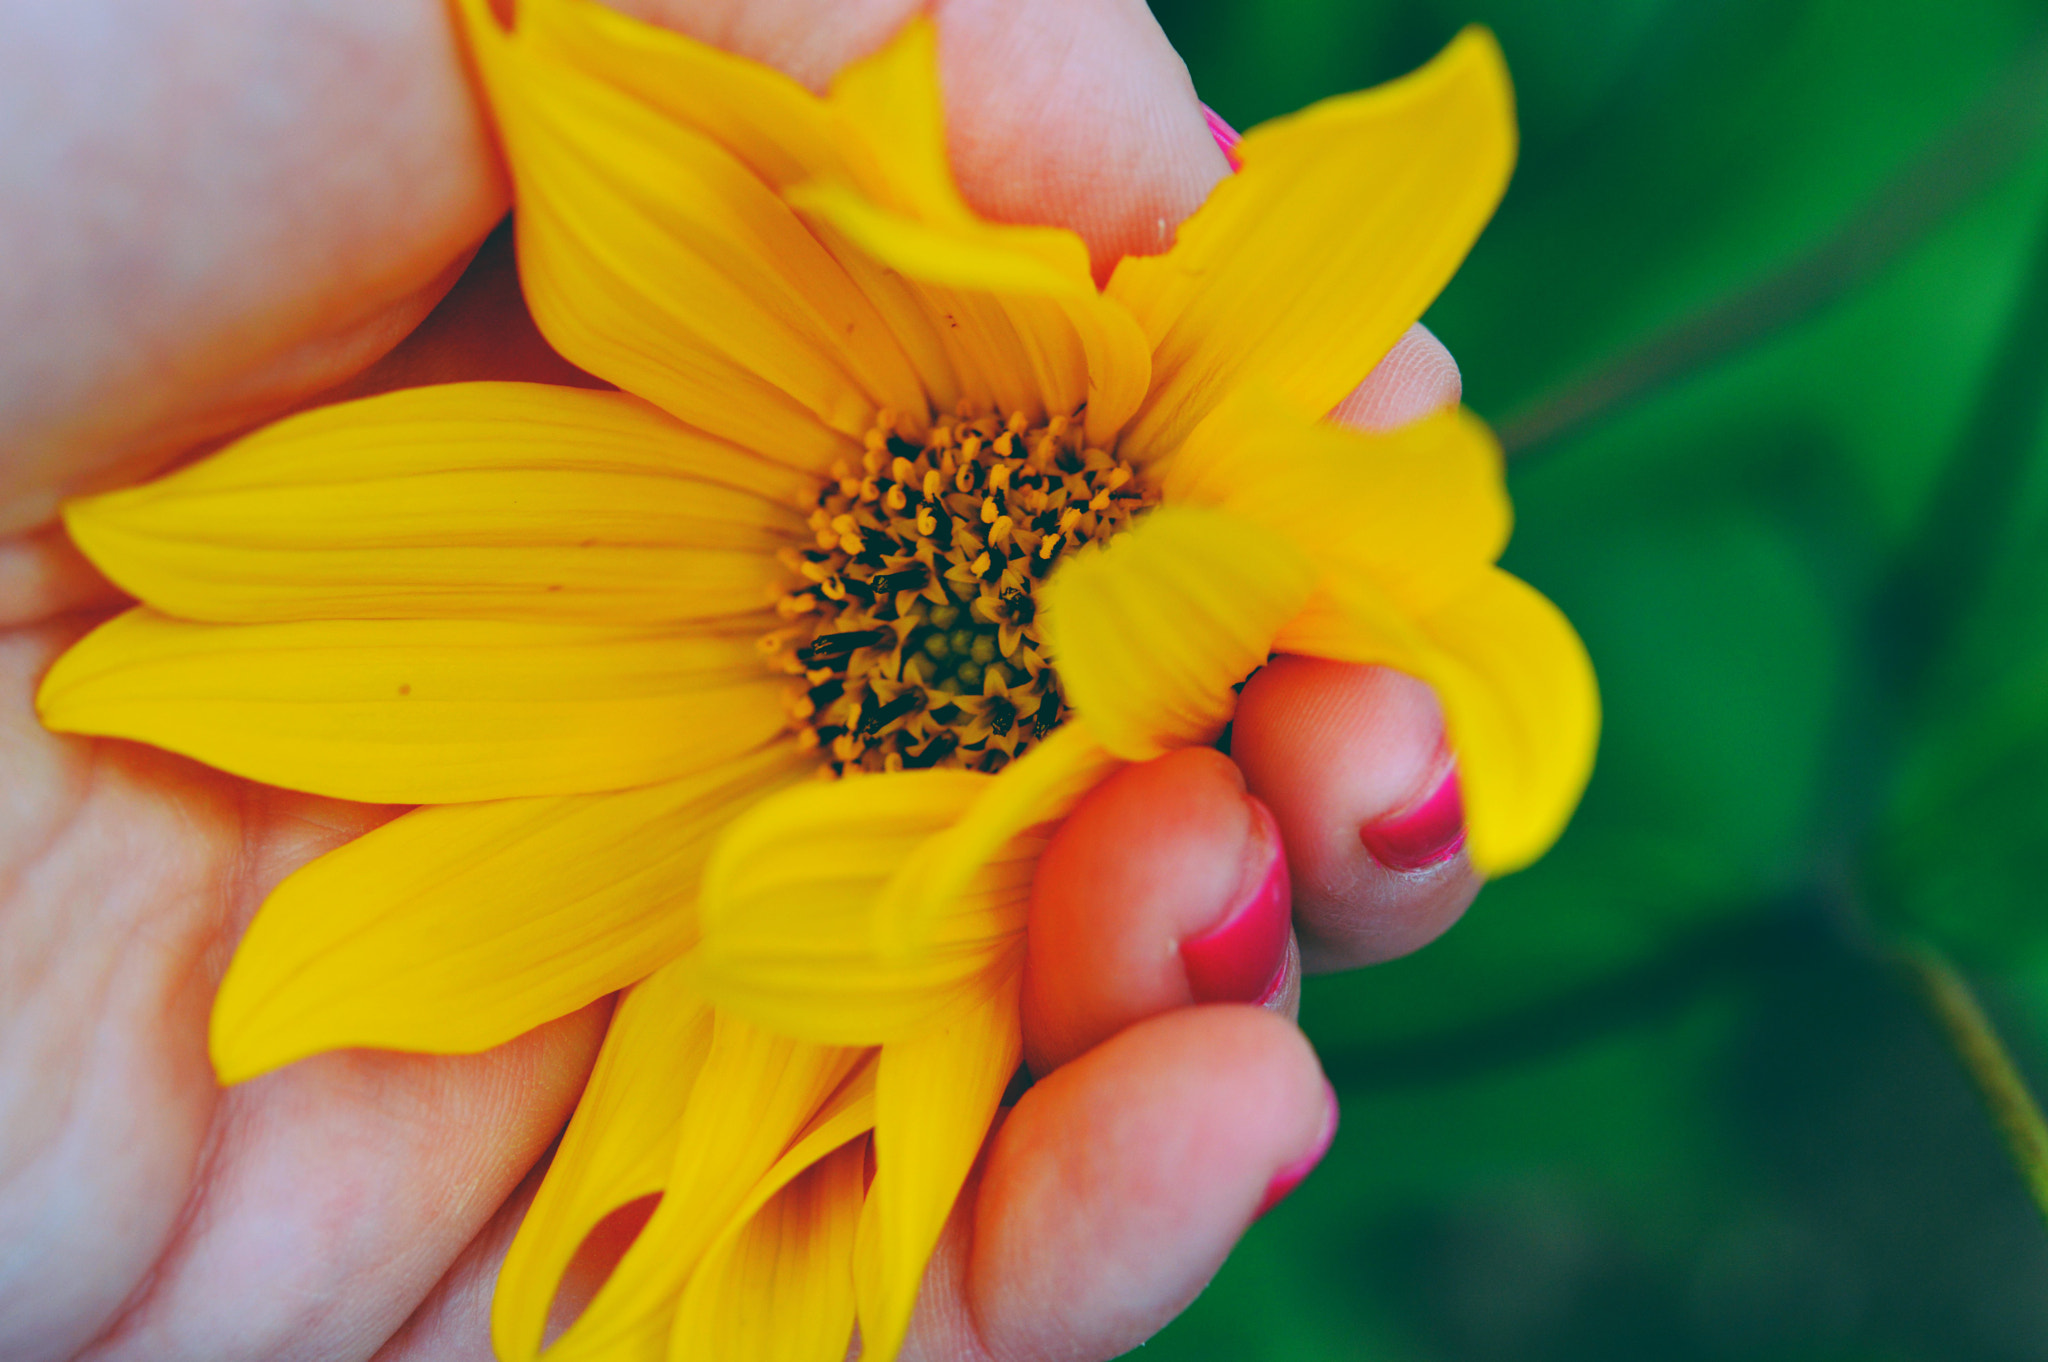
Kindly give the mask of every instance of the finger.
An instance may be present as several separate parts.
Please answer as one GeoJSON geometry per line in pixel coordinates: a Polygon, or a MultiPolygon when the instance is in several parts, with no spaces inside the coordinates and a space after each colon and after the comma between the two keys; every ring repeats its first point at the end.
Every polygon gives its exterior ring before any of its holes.
{"type": "Polygon", "coordinates": [[[1462,815],[1439,708],[1425,684],[1391,670],[1280,655],[1252,677],[1242,692],[1232,732],[1232,750],[1251,791],[1271,808],[1287,846],[1304,965],[1312,971],[1367,965],[1411,952],[1447,930],[1469,904],[1480,884],[1464,853],[1462,815]]]}
{"type": "Polygon", "coordinates": [[[1230,171],[1184,66],[1142,0],[941,0],[939,15],[948,94],[949,148],[964,191],[977,209],[999,221],[1053,223],[1075,230],[1088,244],[1100,279],[1123,254],[1156,254],[1171,245],[1174,230],[1230,171]]]}
{"type": "Polygon", "coordinates": [[[546,1172],[544,1163],[531,1171],[394,1335],[376,1353],[371,1362],[498,1362],[491,1343],[490,1314],[497,1276],[511,1244],[546,1172]]]}
{"type": "MultiPolygon", "coordinates": [[[[395,348],[350,380],[315,394],[308,403],[325,404],[424,384],[499,379],[599,388],[609,386],[566,361],[543,340],[519,290],[508,220],[489,236],[439,303],[395,348]]],[[[64,612],[109,608],[127,599],[80,554],[61,528],[53,525],[0,541],[0,629],[35,623],[64,612]]]]}
{"type": "MultiPolygon", "coordinates": [[[[375,1356],[372,1362],[497,1362],[491,1339],[491,1314],[500,1269],[550,1165],[545,1161],[536,1165],[391,1340],[375,1356]]],[[[566,1269],[550,1308],[546,1336],[555,1338],[573,1322],[590,1303],[650,1217],[658,1197],[646,1197],[615,1210],[592,1228],[566,1269]]]]}
{"type": "Polygon", "coordinates": [[[1198,1002],[1248,1002],[1292,1009],[1295,977],[1286,968],[1290,948],[1288,867],[1274,815],[1250,794],[1232,761],[1212,749],[1194,747],[1124,768],[1097,787],[1066,819],[1041,858],[1035,879],[1027,943],[1024,1009],[1026,1055],[1033,1073],[1044,1075],[1141,1019],[1198,1002]]]}
{"type": "Polygon", "coordinates": [[[519,284],[509,217],[485,239],[445,297],[401,343],[349,382],[319,394],[313,401],[321,405],[405,388],[464,381],[505,380],[605,389],[612,386],[569,363],[544,340],[529,310],[519,284]]]}
{"type": "Polygon", "coordinates": [[[609,6],[640,19],[685,33],[701,41],[778,69],[821,95],[841,67],[880,48],[923,7],[923,0],[849,0],[822,6],[814,0],[605,0],[609,6]]]}
{"type": "MultiPolygon", "coordinates": [[[[999,221],[1067,226],[1087,242],[1099,278],[1123,254],[1157,253],[1170,245],[1174,229],[1230,169],[1211,135],[1187,71],[1142,0],[939,0],[933,10],[940,34],[950,153],[962,191],[976,210],[999,221]]],[[[921,7],[916,0],[858,0],[821,9],[805,0],[628,0],[619,7],[775,66],[821,91],[840,67],[877,49],[921,7]]]]}
{"type": "Polygon", "coordinates": [[[60,527],[52,525],[31,533],[0,540],[0,629],[9,629],[40,622],[68,612],[111,607],[126,599],[75,547],[60,527]]]}
{"type": "Polygon", "coordinates": [[[0,472],[0,533],[40,524],[84,473],[148,464],[331,385],[387,351],[433,305],[459,261],[501,212],[506,193],[441,0],[339,7],[246,0],[208,7],[203,22],[160,0],[103,0],[91,5],[5,7],[0,20],[0,200],[10,205],[0,228],[0,315],[25,321],[0,338],[0,426],[9,432],[9,456],[0,472]]]}
{"type": "Polygon", "coordinates": [[[1455,359],[1429,329],[1418,322],[1409,329],[1360,385],[1330,412],[1331,420],[1368,431],[1390,430],[1460,402],[1463,381],[1455,359]]]}
{"type": "Polygon", "coordinates": [[[1283,1019],[1245,1007],[1205,1007],[1168,1014],[1135,1026],[1031,1088],[995,1135],[971,1199],[972,1227],[958,1213],[925,1284],[904,1356],[922,1362],[998,1358],[1098,1362],[1143,1342],[1186,1306],[1212,1276],[1246,1226],[1314,1166],[1335,1134],[1336,1102],[1303,1036],[1283,1019]]]}
{"type": "Polygon", "coordinates": [[[87,1354],[91,1362],[256,1362],[285,1355],[367,1359],[412,1314],[526,1174],[565,1121],[595,1054],[607,1011],[601,1004],[548,1024],[496,1050],[473,1056],[425,1056],[362,1051],[324,1054],[225,1092],[194,1200],[144,1294],[87,1354]]]}

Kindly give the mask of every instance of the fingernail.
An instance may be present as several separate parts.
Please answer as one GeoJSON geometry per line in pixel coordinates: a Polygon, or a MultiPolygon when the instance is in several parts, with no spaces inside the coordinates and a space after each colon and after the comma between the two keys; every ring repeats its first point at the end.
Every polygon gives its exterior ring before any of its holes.
{"type": "Polygon", "coordinates": [[[1262,838],[1269,859],[1247,896],[1216,926],[1179,944],[1192,994],[1198,1002],[1264,1002],[1283,977],[1291,915],[1291,886],[1282,842],[1275,818],[1261,801],[1247,797],[1259,825],[1254,834],[1262,838]]]}
{"type": "Polygon", "coordinates": [[[1382,865],[1399,872],[1413,872],[1429,868],[1455,857],[1465,844],[1466,832],[1456,767],[1452,767],[1429,796],[1411,808],[1361,827],[1360,838],[1367,849],[1382,865]]]}
{"type": "Polygon", "coordinates": [[[1335,1091],[1326,1080],[1324,1085],[1327,1103],[1326,1114],[1322,1130],[1310,1151],[1275,1174],[1267,1188],[1253,1219],[1261,1218],[1296,1188],[1321,1161],[1332,1144],[1339,1122],[1339,1105],[1335,1091]]]}
{"type": "Polygon", "coordinates": [[[1234,172],[1241,169],[1241,162],[1236,150],[1242,136],[1226,121],[1207,105],[1202,105],[1209,132],[1234,172]]]}

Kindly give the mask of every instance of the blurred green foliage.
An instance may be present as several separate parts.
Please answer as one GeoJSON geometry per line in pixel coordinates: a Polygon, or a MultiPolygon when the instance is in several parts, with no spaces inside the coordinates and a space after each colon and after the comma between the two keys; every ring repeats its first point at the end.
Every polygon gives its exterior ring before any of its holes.
{"type": "Polygon", "coordinates": [[[2048,1072],[2048,135],[2048,12],[2008,0],[1154,0],[1206,100],[1239,127],[1410,70],[1471,20],[1496,29],[1517,79],[1524,154],[1503,210],[1429,320],[1462,361],[1469,403],[1517,440],[1529,434],[1510,468],[1520,525],[1507,563],[1567,609],[1599,666],[1607,716],[1598,772],[1573,828],[1546,862],[1487,891],[1457,931],[1409,961],[1309,985],[1303,1016],[1344,1099],[1345,1124],[1327,1165],[1257,1229],[1189,1314],[1145,1351],[1153,1359],[1766,1359],[2048,1359],[2048,1236],[1954,1056],[1877,947],[1898,934],[1932,941],[1968,974],[2038,1092],[2048,1072]],[[1568,403],[1594,374],[1625,380],[1583,412],[1568,403]],[[1675,354],[1671,380],[1626,388],[1675,354]]]}

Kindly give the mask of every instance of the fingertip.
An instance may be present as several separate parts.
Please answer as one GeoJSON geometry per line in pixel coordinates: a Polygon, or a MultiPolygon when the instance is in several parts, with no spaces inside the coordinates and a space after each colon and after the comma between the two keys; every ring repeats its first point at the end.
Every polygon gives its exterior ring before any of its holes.
{"type": "Polygon", "coordinates": [[[1277,820],[1248,793],[1236,765],[1212,748],[1190,748],[1125,768],[1095,789],[1065,821],[1041,858],[1033,887],[1024,997],[1026,1053],[1033,1072],[1045,1074],[1145,1016],[1202,1001],[1267,1002],[1284,992],[1292,900],[1277,820]]]}
{"type": "Polygon", "coordinates": [[[1136,0],[1105,0],[1081,5],[1048,0],[945,0],[937,9],[948,87],[949,147],[963,191],[977,210],[999,221],[1059,225],[1077,232],[1088,245],[1099,282],[1123,255],[1156,254],[1170,247],[1175,229],[1230,172],[1184,65],[1147,7],[1136,0]]]}
{"type": "Polygon", "coordinates": [[[995,1356],[1080,1359],[1113,1356],[1143,1341],[1180,1311],[1210,1278],[1248,1224],[1315,1163],[1334,1129],[1332,1095],[1310,1047],[1297,1029],[1269,1013],[1243,1006],[1184,1009],[1134,1026],[1035,1086],[1015,1109],[991,1148],[977,1203],[974,1242],[965,1284],[983,1340],[995,1356]]]}
{"type": "Polygon", "coordinates": [[[1417,950],[1454,924],[1478,890],[1479,881],[1462,850],[1462,820],[1440,709],[1426,684],[1389,669],[1281,655],[1252,677],[1239,699],[1231,748],[1251,791],[1272,809],[1288,850],[1304,962],[1311,971],[1375,963],[1417,950]]]}
{"type": "Polygon", "coordinates": [[[1291,923],[1291,885],[1285,852],[1277,821],[1269,808],[1249,793],[1242,795],[1248,819],[1238,891],[1226,900],[1219,917],[1211,904],[1208,925],[1194,935],[1180,938],[1178,953],[1190,995],[1194,1002],[1247,1002],[1263,1004],[1277,993],[1283,981],[1291,923]]]}
{"type": "MultiPolygon", "coordinates": [[[[1123,255],[1159,253],[1171,245],[1175,229],[1231,171],[1182,62],[1143,0],[939,0],[930,7],[939,33],[949,153],[962,193],[977,212],[999,222],[1067,227],[1086,242],[1098,284],[1123,255]]],[[[618,8],[776,67],[819,92],[843,66],[880,48],[921,6],[914,0],[867,0],[824,7],[795,0],[608,0],[618,8]]]]}
{"type": "Polygon", "coordinates": [[[0,539],[0,630],[42,622],[70,612],[108,610],[128,599],[99,572],[73,544],[61,524],[52,524],[23,535],[0,539]]]}
{"type": "Polygon", "coordinates": [[[1418,322],[1407,331],[1360,385],[1330,412],[1330,420],[1366,431],[1391,430],[1457,404],[1462,398],[1462,377],[1454,357],[1430,330],[1418,322]]]}
{"type": "Polygon", "coordinates": [[[1323,1160],[1334,1141],[1341,1118],[1340,1102],[1334,1087],[1325,1077],[1323,1082],[1324,1112],[1317,1134],[1303,1152],[1277,1170],[1269,1180],[1254,1215],[1254,1219],[1261,1218],[1292,1193],[1323,1160]]]}

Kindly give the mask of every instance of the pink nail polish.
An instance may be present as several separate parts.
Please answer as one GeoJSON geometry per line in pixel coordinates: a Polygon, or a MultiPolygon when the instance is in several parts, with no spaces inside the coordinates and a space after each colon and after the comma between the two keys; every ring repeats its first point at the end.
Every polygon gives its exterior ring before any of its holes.
{"type": "Polygon", "coordinates": [[[1461,797],[1456,770],[1451,768],[1430,796],[1406,810],[1363,826],[1359,838],[1374,858],[1390,869],[1400,872],[1413,872],[1429,868],[1455,857],[1465,844],[1466,836],[1461,797]]]}
{"type": "Polygon", "coordinates": [[[1236,149],[1242,136],[1212,109],[1204,103],[1202,106],[1208,128],[1214,140],[1234,172],[1242,168],[1236,149]]]}
{"type": "Polygon", "coordinates": [[[1193,996],[1199,1002],[1262,1002],[1283,977],[1291,918],[1291,884],[1279,830],[1271,812],[1258,800],[1247,800],[1262,821],[1263,842],[1269,850],[1270,862],[1249,896],[1218,925],[1181,943],[1179,947],[1193,996]]]}
{"type": "Polygon", "coordinates": [[[1322,1131],[1310,1151],[1277,1172],[1269,1184],[1254,1217],[1261,1218],[1297,1187],[1322,1160],[1333,1142],[1339,1119],[1339,1104],[1334,1089],[1325,1081],[1327,1111],[1322,1131]]]}

